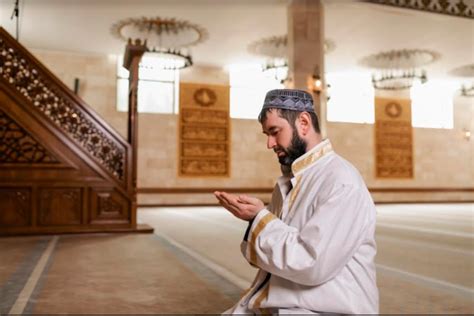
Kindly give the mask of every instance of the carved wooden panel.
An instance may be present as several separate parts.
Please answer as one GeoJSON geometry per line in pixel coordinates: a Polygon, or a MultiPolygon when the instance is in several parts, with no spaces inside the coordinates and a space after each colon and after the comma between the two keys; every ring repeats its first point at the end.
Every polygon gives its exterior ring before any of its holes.
{"type": "Polygon", "coordinates": [[[58,85],[55,81],[51,79],[52,75],[45,74],[33,59],[27,54],[23,52],[19,44],[15,43],[5,31],[0,30],[0,79],[28,100],[32,107],[37,109],[47,118],[78,143],[102,165],[120,180],[124,180],[125,176],[126,156],[127,147],[116,140],[107,130],[102,127],[95,118],[76,103],[63,91],[64,87],[58,85]]]}
{"type": "Polygon", "coordinates": [[[60,163],[56,157],[46,149],[29,133],[4,112],[0,108],[0,164],[5,163],[18,163],[23,164],[25,163],[56,164],[60,163]]]}
{"type": "Polygon", "coordinates": [[[67,225],[72,225],[81,224],[82,220],[82,188],[43,188],[39,190],[39,208],[38,224],[42,226],[67,225]]]}
{"type": "Polygon", "coordinates": [[[31,217],[31,191],[26,188],[0,188],[0,226],[7,227],[19,227],[26,226],[30,225],[31,217]]]}
{"type": "Polygon", "coordinates": [[[91,198],[91,211],[90,218],[92,224],[123,223],[130,223],[130,215],[129,211],[130,209],[129,202],[121,195],[111,189],[92,189],[91,198]]]}
{"type": "Polygon", "coordinates": [[[230,172],[230,129],[229,106],[229,87],[225,86],[184,83],[180,85],[179,155],[179,176],[199,176],[203,177],[212,176],[229,176],[230,172]]]}
{"type": "Polygon", "coordinates": [[[376,98],[375,103],[375,148],[376,178],[413,178],[414,174],[413,149],[411,116],[411,100],[376,98]]]}

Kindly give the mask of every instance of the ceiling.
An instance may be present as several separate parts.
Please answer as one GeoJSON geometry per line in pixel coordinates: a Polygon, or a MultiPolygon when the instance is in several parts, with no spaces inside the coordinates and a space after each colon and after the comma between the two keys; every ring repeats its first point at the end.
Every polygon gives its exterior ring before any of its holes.
{"type": "MultiPolygon", "coordinates": [[[[192,22],[206,28],[209,35],[208,40],[191,49],[195,64],[220,67],[233,63],[261,62],[263,58],[249,54],[247,47],[250,43],[265,37],[285,34],[287,29],[287,0],[103,0],[20,0],[20,41],[29,48],[108,54],[123,54],[125,44],[111,35],[111,26],[123,18],[147,16],[174,17],[192,22]]],[[[359,2],[352,0],[325,0],[325,37],[335,42],[335,49],[326,56],[326,72],[348,72],[369,71],[360,65],[360,60],[365,56],[393,49],[429,49],[437,52],[442,56],[439,60],[426,68],[430,77],[446,77],[451,70],[460,66],[474,63],[474,20],[359,2]]],[[[14,6],[14,0],[0,0],[0,25],[8,30],[11,34],[15,34],[15,22],[10,19],[14,6]]]]}

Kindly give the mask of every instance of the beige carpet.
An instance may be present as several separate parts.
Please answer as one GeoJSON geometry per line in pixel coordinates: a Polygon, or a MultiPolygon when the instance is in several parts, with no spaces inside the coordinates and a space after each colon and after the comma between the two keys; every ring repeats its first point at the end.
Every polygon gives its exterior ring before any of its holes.
{"type": "MultiPolygon", "coordinates": [[[[68,235],[60,237],[47,266],[37,283],[25,309],[25,313],[44,314],[124,314],[219,313],[232,305],[232,298],[227,296],[219,289],[187,267],[175,254],[171,252],[154,235],[68,235]]],[[[10,248],[15,248],[16,238],[0,239],[2,245],[8,244],[10,248]]],[[[12,270],[13,258],[8,264],[1,260],[2,271],[12,270]]],[[[25,283],[28,274],[17,276],[16,283],[25,283]]],[[[29,252],[20,242],[21,246],[17,252],[29,252]]],[[[1,312],[6,313],[8,308],[4,306],[1,312]]],[[[2,291],[2,296],[7,297],[7,291],[2,291]]],[[[26,241],[22,236],[21,241],[26,241]]],[[[4,282],[1,286],[6,287],[4,282]]]]}
{"type": "MultiPolygon", "coordinates": [[[[234,218],[221,208],[166,208],[139,210],[139,220],[156,228],[156,234],[145,235],[107,234],[0,238],[0,314],[8,314],[13,307],[18,313],[52,314],[185,314],[220,313],[233,304],[253,278],[256,270],[248,265],[239,252],[239,246],[246,224],[234,218]]],[[[419,313],[426,314],[441,313],[474,314],[473,294],[474,290],[473,205],[400,206],[378,206],[377,241],[378,245],[377,266],[381,313],[408,314],[419,313]]]]}
{"type": "MultiPolygon", "coordinates": [[[[469,314],[474,313],[474,204],[434,205],[378,205],[378,223],[376,236],[378,247],[378,254],[376,259],[381,313],[407,314],[414,313],[452,313],[469,314]]],[[[234,218],[221,208],[215,207],[206,208],[176,208],[144,209],[139,214],[140,220],[154,227],[157,234],[162,234],[221,266],[225,267],[237,277],[250,282],[256,271],[248,265],[240,254],[239,246],[246,224],[234,218]]]]}

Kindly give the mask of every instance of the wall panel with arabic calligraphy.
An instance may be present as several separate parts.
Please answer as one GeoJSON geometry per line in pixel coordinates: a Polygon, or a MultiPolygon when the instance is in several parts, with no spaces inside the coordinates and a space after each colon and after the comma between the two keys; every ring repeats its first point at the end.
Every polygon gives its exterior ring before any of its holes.
{"type": "Polygon", "coordinates": [[[411,117],[411,101],[402,99],[375,98],[375,146],[376,178],[405,178],[409,179],[413,178],[414,173],[413,166],[413,143],[411,117]]]}
{"type": "Polygon", "coordinates": [[[215,176],[222,176],[226,177],[230,176],[230,130],[229,107],[229,87],[222,85],[214,85],[187,83],[181,83],[180,88],[179,144],[179,176],[186,176],[204,177],[215,176]]]}

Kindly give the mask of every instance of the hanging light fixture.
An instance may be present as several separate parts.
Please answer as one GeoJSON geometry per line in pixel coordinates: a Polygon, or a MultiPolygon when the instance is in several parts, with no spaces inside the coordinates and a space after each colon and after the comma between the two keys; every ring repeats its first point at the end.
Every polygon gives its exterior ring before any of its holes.
{"type": "Polygon", "coordinates": [[[152,54],[158,58],[154,58],[154,67],[164,69],[180,69],[188,67],[193,64],[190,47],[202,42],[206,40],[208,36],[207,32],[204,28],[186,21],[169,18],[152,17],[154,18],[140,17],[142,18],[129,18],[118,22],[113,25],[111,31],[114,36],[126,42],[135,41],[139,40],[146,46],[147,54],[152,54]]]}
{"type": "Polygon", "coordinates": [[[282,84],[287,80],[288,76],[288,64],[286,60],[284,59],[270,59],[263,65],[262,66],[262,71],[272,77],[276,80],[282,84]]]}
{"type": "Polygon", "coordinates": [[[265,38],[251,43],[248,47],[249,52],[256,55],[263,56],[267,59],[262,66],[262,71],[282,84],[288,79],[287,45],[287,36],[283,35],[284,36],[274,36],[265,38]]]}
{"type": "Polygon", "coordinates": [[[423,84],[428,81],[426,70],[420,67],[430,64],[439,58],[439,54],[432,51],[415,49],[401,49],[382,52],[363,58],[361,62],[363,65],[376,70],[372,75],[372,84],[375,89],[388,90],[401,90],[411,88],[416,80],[423,84]]]}
{"type": "Polygon", "coordinates": [[[469,85],[471,86],[462,85],[460,91],[462,96],[469,97],[474,97],[474,84],[469,85]]]}
{"type": "MultiPolygon", "coordinates": [[[[288,63],[287,59],[288,53],[287,51],[288,41],[287,35],[283,35],[279,36],[274,36],[261,39],[251,43],[248,47],[249,52],[253,54],[266,57],[266,61],[262,66],[262,70],[281,83],[285,83],[288,79],[288,63]]],[[[330,40],[325,40],[324,45],[325,54],[331,51],[334,50],[335,46],[334,42],[330,40]]]]}
{"type": "Polygon", "coordinates": [[[377,73],[372,75],[372,84],[375,89],[390,90],[398,90],[409,89],[413,84],[415,80],[419,80],[419,82],[423,84],[427,82],[427,78],[426,71],[422,69],[391,69],[387,70],[382,70],[377,73]]]}
{"type": "Polygon", "coordinates": [[[467,65],[461,66],[454,69],[449,72],[449,74],[461,78],[463,82],[459,90],[460,91],[460,95],[466,97],[474,97],[474,64],[469,64],[467,65]]]}

